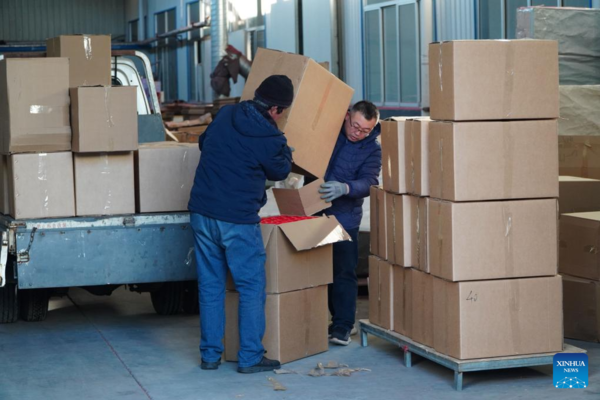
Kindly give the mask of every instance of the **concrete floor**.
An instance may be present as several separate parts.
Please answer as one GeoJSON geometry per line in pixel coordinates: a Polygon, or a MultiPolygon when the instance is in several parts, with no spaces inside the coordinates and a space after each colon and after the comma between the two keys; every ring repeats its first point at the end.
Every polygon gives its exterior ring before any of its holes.
{"type": "MultiPolygon", "coordinates": [[[[600,398],[600,345],[575,341],[568,342],[588,350],[590,362],[590,385],[587,389],[566,391],[552,387],[552,367],[525,368],[465,374],[465,387],[463,393],[452,390],[453,372],[428,361],[415,359],[413,369],[403,367],[400,348],[370,336],[369,347],[360,348],[357,335],[349,347],[331,346],[329,352],[288,364],[284,368],[306,373],[318,363],[333,360],[353,367],[368,368],[372,372],[361,372],[349,377],[326,377],[314,378],[298,375],[275,375],[271,373],[248,375],[237,374],[235,363],[226,363],[217,371],[202,371],[199,367],[198,343],[199,331],[196,316],[161,317],[154,314],[148,295],[141,295],[119,289],[110,297],[95,297],[82,290],[71,290],[72,301],[67,298],[52,300],[48,319],[40,323],[21,322],[0,326],[0,400],[105,399],[157,400],[162,399],[364,399],[372,398],[385,399],[538,399],[596,399],[600,398]],[[286,387],[287,391],[275,392],[267,377],[272,377],[286,387]]],[[[367,299],[360,299],[358,316],[365,319],[367,312],[367,299]]]]}

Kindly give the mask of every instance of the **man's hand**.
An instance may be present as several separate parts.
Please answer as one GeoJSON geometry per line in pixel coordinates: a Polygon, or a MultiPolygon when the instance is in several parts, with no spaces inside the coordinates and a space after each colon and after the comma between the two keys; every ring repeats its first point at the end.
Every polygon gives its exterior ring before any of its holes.
{"type": "Polygon", "coordinates": [[[324,194],[320,197],[328,203],[344,195],[348,194],[349,188],[347,184],[335,181],[330,181],[321,185],[321,189],[319,189],[319,193],[324,194]]]}

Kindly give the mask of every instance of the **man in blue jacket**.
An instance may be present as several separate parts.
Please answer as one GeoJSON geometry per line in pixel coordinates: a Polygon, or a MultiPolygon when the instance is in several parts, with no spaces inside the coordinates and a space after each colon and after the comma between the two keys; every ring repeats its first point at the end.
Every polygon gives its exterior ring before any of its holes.
{"type": "Polygon", "coordinates": [[[276,124],[284,109],[291,105],[293,98],[293,86],[290,79],[282,75],[273,75],[264,80],[255,92],[254,100],[224,107],[199,140],[201,155],[188,205],[194,235],[198,277],[201,332],[201,369],[218,369],[223,350],[225,315],[224,307],[227,270],[231,272],[239,297],[239,319],[240,349],[238,355],[238,372],[247,373],[266,371],[279,368],[280,362],[265,357],[262,341],[265,330],[265,252],[262,239],[258,211],[266,203],[265,180],[281,181],[289,175],[292,165],[291,148],[287,146],[287,140],[276,124]]]}
{"type": "Polygon", "coordinates": [[[319,191],[327,202],[332,202],[332,206],[326,210],[325,214],[335,216],[352,238],[352,241],[338,242],[333,245],[333,260],[334,276],[328,292],[329,309],[333,319],[329,330],[330,342],[341,345],[348,345],[351,340],[350,336],[355,322],[356,304],[358,289],[356,270],[358,259],[358,233],[362,215],[362,207],[365,197],[369,196],[370,186],[377,185],[381,167],[381,148],[376,139],[380,134],[378,109],[372,102],[362,101],[355,104],[347,114],[335,146],[325,177],[325,182],[319,191]]]}

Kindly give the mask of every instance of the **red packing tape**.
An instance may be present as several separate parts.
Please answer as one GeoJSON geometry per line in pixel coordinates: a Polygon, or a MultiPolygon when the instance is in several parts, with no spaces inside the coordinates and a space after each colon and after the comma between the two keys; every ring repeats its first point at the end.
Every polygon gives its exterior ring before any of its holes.
{"type": "Polygon", "coordinates": [[[278,225],[288,223],[295,222],[303,220],[318,218],[319,217],[307,216],[273,216],[275,217],[270,217],[262,218],[261,220],[261,224],[269,224],[278,225]]]}

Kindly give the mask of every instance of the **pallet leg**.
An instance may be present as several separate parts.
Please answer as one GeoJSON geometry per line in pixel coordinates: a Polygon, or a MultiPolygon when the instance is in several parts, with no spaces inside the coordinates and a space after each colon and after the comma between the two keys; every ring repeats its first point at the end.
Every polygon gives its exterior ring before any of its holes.
{"type": "Polygon", "coordinates": [[[363,347],[367,347],[368,345],[367,332],[363,329],[360,330],[361,340],[361,346],[363,347]]]}
{"type": "Polygon", "coordinates": [[[404,354],[404,361],[405,367],[410,368],[412,367],[412,353],[409,351],[405,349],[404,354]]]}
{"type": "Polygon", "coordinates": [[[463,383],[463,372],[454,371],[454,386],[455,390],[460,391],[462,391],[463,383]]]}

